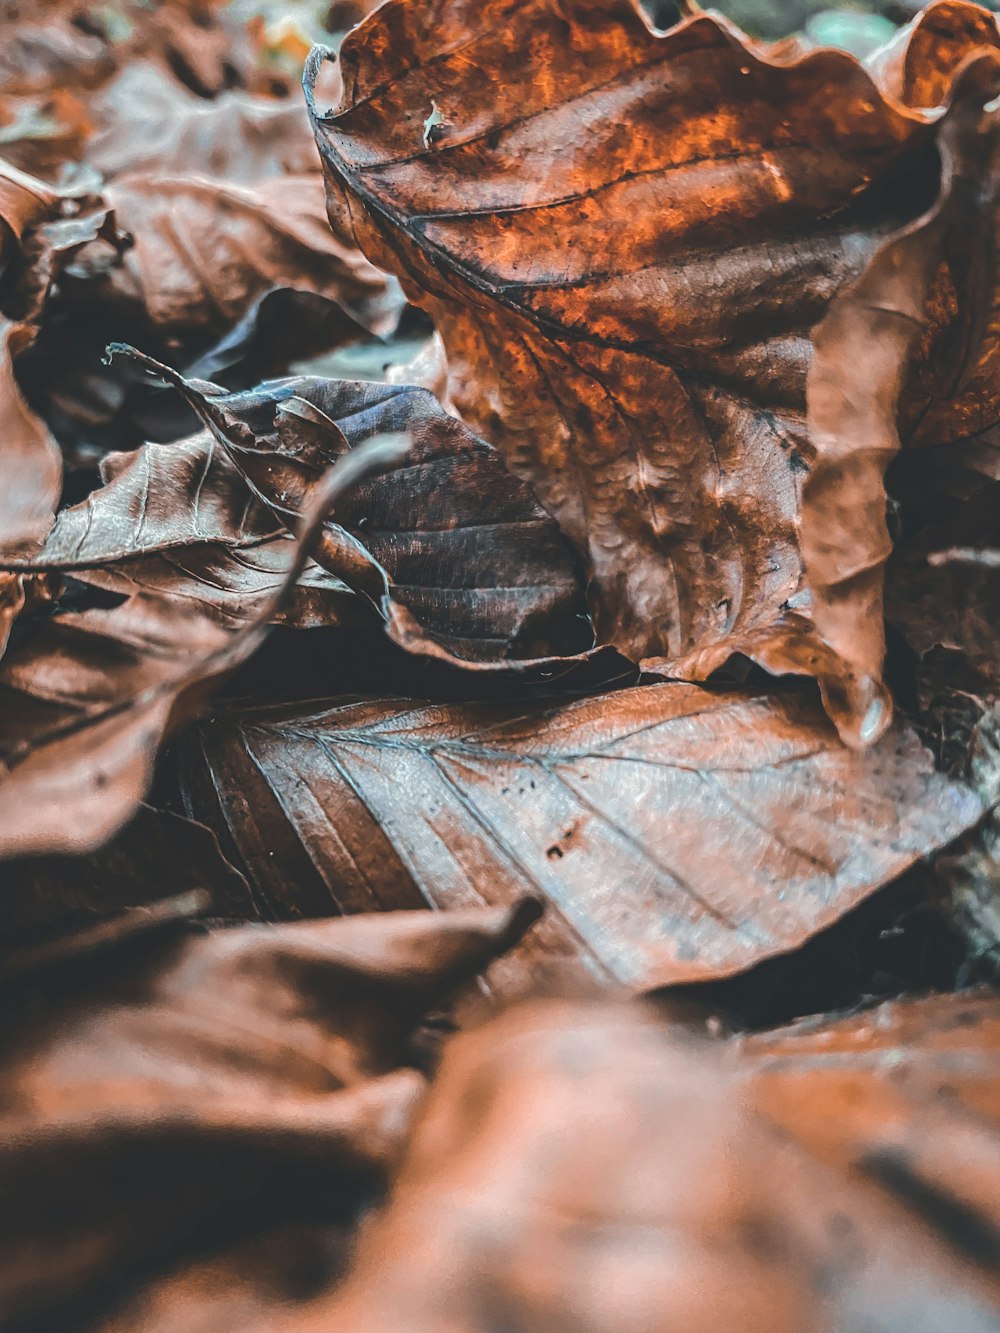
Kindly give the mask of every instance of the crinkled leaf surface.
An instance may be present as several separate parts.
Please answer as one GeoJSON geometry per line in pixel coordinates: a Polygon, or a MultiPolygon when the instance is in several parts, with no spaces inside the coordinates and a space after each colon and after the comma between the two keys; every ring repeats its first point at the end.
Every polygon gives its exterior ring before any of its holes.
{"type": "Polygon", "coordinates": [[[272,176],[306,174],[317,169],[315,150],[310,139],[307,117],[299,99],[280,100],[255,97],[241,91],[224,92],[210,102],[191,94],[157,64],[133,63],[126,66],[112,83],[103,89],[92,110],[98,125],[87,149],[87,161],[111,179],[144,171],[154,174],[197,174],[238,184],[250,184],[272,176]]]}
{"type": "Polygon", "coordinates": [[[930,372],[926,356],[906,397],[919,396],[918,420],[934,410],[934,397],[947,397],[946,412],[953,418],[971,410],[965,378],[971,373],[976,409],[981,410],[986,389],[980,377],[994,356],[978,325],[990,321],[991,286],[977,290],[983,276],[980,252],[992,256],[996,203],[994,182],[1000,146],[1000,113],[984,113],[982,104],[1000,90],[1000,60],[988,53],[964,71],[952,111],[940,129],[945,173],[940,198],[925,216],[885,243],[862,274],[836,297],[813,336],[815,354],[808,378],[809,422],[818,454],[802,495],[801,538],[813,596],[811,615],[825,642],[836,651],[849,697],[846,713],[857,718],[856,728],[843,724],[845,736],[865,742],[877,735],[888,719],[889,699],[881,680],[884,655],[883,594],[885,563],[891,551],[883,476],[901,444],[896,417],[914,414],[914,403],[901,404],[908,368],[920,341],[939,333],[938,370],[950,368],[951,382],[922,382],[930,372]],[[943,334],[935,309],[948,301],[957,300],[961,316],[943,334]],[[942,257],[951,254],[951,267],[941,273],[942,257]],[[856,355],[860,345],[871,349],[863,359],[856,355]]]}
{"type": "Polygon", "coordinates": [[[275,856],[297,867],[302,895],[331,894],[345,911],[424,902],[453,908],[532,892],[552,908],[521,963],[522,975],[553,957],[592,977],[644,987],[725,976],[798,946],[922,856],[947,843],[979,818],[983,806],[969,790],[934,773],[929,756],[910,729],[900,723],[872,750],[859,754],[842,746],[812,697],[799,693],[713,692],[678,684],[638,688],[560,705],[433,705],[394,700],[263,709],[206,725],[202,748],[231,834],[253,880],[275,856]]]}
{"type": "Polygon", "coordinates": [[[0,669],[0,858],[51,852],[88,852],[98,847],[123,825],[147,792],[157,751],[167,730],[198,713],[209,690],[257,649],[305,564],[308,552],[333,504],[363,476],[399,460],[401,449],[397,439],[380,447],[376,442],[340,461],[314,488],[283,572],[249,618],[232,627],[189,600],[140,593],[114,609],[64,613],[42,623],[10,652],[0,669]]]}
{"type": "MultiPolygon", "coordinates": [[[[778,670],[825,672],[823,651],[805,652],[787,610],[809,611],[797,530],[802,484],[824,446],[807,424],[806,385],[816,329],[837,293],[860,275],[885,238],[922,215],[935,198],[937,117],[883,92],[854,58],[828,49],[786,58],[748,45],[720,19],[701,15],[664,34],[653,32],[631,0],[578,3],[441,0],[430,23],[402,2],[381,6],[345,42],[340,55],[343,100],[313,118],[330,185],[332,221],[380,264],[398,272],[435,320],[447,345],[455,401],[470,422],[501,449],[589,559],[597,633],[632,653],[655,656],[669,673],[700,680],[738,651],[778,670]]],[[[848,675],[844,699],[826,696],[848,740],[870,740],[889,717],[877,688],[879,661],[869,687],[848,675]]],[[[909,302],[923,315],[923,294],[916,274],[909,302]]],[[[853,343],[854,368],[867,364],[853,343]]]]}
{"type": "Polygon", "coordinates": [[[326,222],[322,181],[317,174],[275,178],[244,185],[202,175],[141,172],[118,177],[104,193],[130,243],[115,254],[107,244],[95,243],[77,258],[77,300],[112,304],[125,315],[147,319],[152,330],[176,338],[202,338],[228,330],[260,295],[276,287],[300,287],[317,292],[343,307],[351,334],[358,325],[379,333],[391,327],[397,304],[386,296],[385,279],[359,253],[337,242],[326,222]]]}
{"type": "Polygon", "coordinates": [[[871,65],[880,85],[890,96],[911,107],[931,108],[946,104],[950,97],[956,72],[966,59],[987,49],[1000,47],[1000,32],[995,15],[984,7],[959,0],[935,0],[874,57],[871,65]]]}
{"type": "Polygon", "coordinates": [[[6,963],[0,978],[7,1014],[17,1017],[18,1037],[1,1055],[3,1147],[0,1151],[0,1318],[10,1327],[28,1317],[70,1327],[89,1298],[118,1299],[147,1270],[209,1245],[295,1220],[333,1222],[352,1215],[396,1156],[424,1079],[404,1063],[406,1039],[424,1014],[516,940],[536,914],[530,903],[514,910],[433,915],[425,912],[372,918],[180,933],[198,898],[178,900],[6,963]]]}
{"type": "Polygon", "coordinates": [[[539,506],[528,487],[508,472],[499,454],[444,410],[431,393],[413,387],[301,377],[265,383],[252,391],[229,394],[210,385],[190,382],[134,352],[131,356],[175,385],[226,450],[252,490],[284,526],[294,521],[329,463],[372,433],[405,432],[413,443],[406,464],[361,488],[340,509],[338,526],[330,526],[314,559],[331,573],[372,600],[384,616],[391,636],[405,647],[469,663],[493,663],[571,655],[591,648],[592,636],[576,562],[553,520],[539,506]]]}

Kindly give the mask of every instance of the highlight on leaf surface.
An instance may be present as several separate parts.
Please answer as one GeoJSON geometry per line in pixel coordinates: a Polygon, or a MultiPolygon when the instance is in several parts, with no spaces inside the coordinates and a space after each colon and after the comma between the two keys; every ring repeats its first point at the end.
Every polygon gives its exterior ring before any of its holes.
{"type": "MultiPolygon", "coordinates": [[[[938,194],[942,109],[910,106],[843,51],[786,54],[748,42],[721,18],[701,14],[664,33],[655,32],[633,0],[441,2],[429,26],[413,6],[390,0],[346,38],[338,58],[343,92],[339,106],[323,111],[311,91],[327,52],[315,52],[305,77],[336,230],[401,278],[408,293],[430,312],[447,346],[451,393],[462,415],[526,478],[586,559],[597,635],[671,676],[702,680],[738,653],[772,670],[816,673],[845,740],[869,744],[890,719],[878,669],[859,673],[876,595],[845,608],[843,633],[824,643],[828,616],[807,653],[788,614],[808,618],[814,591],[799,539],[804,483],[830,443],[827,424],[810,422],[806,385],[823,319],[890,239],[924,218],[938,194]],[[425,143],[423,126],[433,105],[447,122],[425,143]]],[[[952,257],[938,247],[905,283],[947,409],[957,390],[948,387],[949,339],[962,340],[967,318],[941,301],[925,311],[925,281],[952,257]]],[[[852,521],[873,549],[885,540],[878,495],[867,493],[852,521]]],[[[923,24],[963,25],[968,7],[946,1],[920,18],[908,40],[922,40],[923,24]]],[[[895,402],[885,393],[878,428],[884,436],[895,431],[895,402]]],[[[819,570],[821,592],[852,575],[850,557],[842,570],[819,570]]],[[[909,343],[885,373],[904,387],[909,343]]],[[[864,372],[865,349],[854,344],[844,378],[864,372]]],[[[958,34],[945,63],[952,79],[966,51],[958,34]]],[[[980,200],[965,225],[978,231],[993,224],[980,200]]],[[[981,154],[993,131],[983,124],[973,154],[981,154]]]]}
{"type": "Polygon", "coordinates": [[[130,348],[113,348],[114,355],[122,355],[173,385],[212,433],[257,500],[270,510],[277,524],[288,526],[307,502],[324,470],[367,436],[379,432],[403,432],[412,444],[406,463],[358,490],[313,555],[318,564],[372,603],[384,619],[390,636],[405,648],[469,666],[526,666],[538,659],[573,657],[588,650],[594,643],[575,559],[555,523],[536,502],[528,486],[509,473],[498,453],[443,409],[431,393],[414,387],[302,377],[267,382],[250,391],[232,394],[207,383],[192,381],[130,348]]]}
{"type": "Polygon", "coordinates": [[[929,754],[908,725],[898,722],[880,743],[860,754],[841,745],[815,701],[803,693],[713,692],[678,683],[624,690],[574,702],[441,704],[393,699],[261,708],[206,723],[199,745],[225,833],[238,850],[251,880],[271,877],[273,859],[297,867],[297,888],[305,901],[335,901],[344,912],[426,904],[446,908],[531,894],[550,905],[526,955],[517,957],[521,982],[548,959],[601,984],[643,988],[723,977],[800,946],[913,863],[954,839],[981,817],[983,805],[969,789],[934,772],[929,754]]]}
{"type": "Polygon", "coordinates": [[[845,1020],[812,1019],[738,1044],[705,1039],[698,1023],[667,1025],[639,1006],[551,1002],[517,1007],[481,1031],[462,1034],[450,1045],[385,1207],[371,1220],[347,1283],[279,1324],[280,1333],[314,1333],[341,1327],[436,1333],[449,1326],[480,1333],[495,1327],[497,1312],[522,1329],[570,1326],[592,1333],[673,1328],[704,1332],[798,1333],[856,1329],[985,1332],[996,1326],[1000,1304],[996,1280],[1000,1049],[997,997],[984,992],[899,1001],[845,1020]]]}
{"type": "Polygon", "coordinates": [[[85,852],[97,848],[125,823],[147,792],[158,748],[167,732],[199,713],[212,687],[249,657],[265,638],[271,622],[300,575],[331,507],[366,475],[397,464],[406,448],[396,439],[375,440],[340,460],[319,480],[302,511],[301,523],[282,575],[250,617],[233,630],[181,599],[139,593],[117,608],[63,614],[46,621],[0,664],[0,755],[4,768],[0,791],[0,858],[50,852],[85,852]]]}

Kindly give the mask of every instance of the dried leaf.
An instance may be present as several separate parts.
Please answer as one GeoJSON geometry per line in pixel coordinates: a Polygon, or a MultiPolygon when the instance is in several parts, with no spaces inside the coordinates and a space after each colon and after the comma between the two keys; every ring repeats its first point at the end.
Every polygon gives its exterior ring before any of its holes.
{"type": "Polygon", "coordinates": [[[250,185],[270,177],[314,173],[318,166],[305,110],[298,98],[286,101],[259,98],[231,90],[208,102],[187,92],[159,65],[140,62],[127,65],[92,105],[97,127],[87,149],[87,161],[109,179],[145,172],[154,176],[194,174],[239,185],[250,185]]]}
{"type": "Polygon", "coordinates": [[[991,48],[1000,48],[1000,32],[995,15],[977,4],[969,4],[959,0],[934,0],[871,61],[871,66],[885,92],[908,106],[928,108],[945,105],[950,97],[956,73],[966,59],[991,48]]]}
{"type": "Polygon", "coordinates": [[[8,1327],[28,1318],[69,1328],[93,1298],[118,1298],[148,1271],[211,1244],[292,1220],[335,1222],[363,1204],[396,1153],[424,1081],[415,1070],[403,1068],[406,1039],[425,1013],[514,942],[537,915],[532,903],[507,912],[429,913],[180,934],[192,904],[177,901],[7,965],[2,976],[7,1014],[17,1016],[18,1039],[0,1058],[4,1094],[0,1159],[0,1318],[8,1327]]]}
{"type": "Polygon", "coordinates": [[[206,431],[198,436],[166,446],[147,446],[134,452],[109,454],[100,463],[103,486],[91,492],[80,504],[61,511],[33,565],[65,570],[118,562],[181,547],[208,544],[251,546],[283,530],[265,505],[249,492],[238,471],[206,431]]]}
{"type": "Polygon", "coordinates": [[[741,1055],[660,1027],[638,1009],[553,1003],[519,1010],[451,1044],[388,1204],[364,1233],[355,1271],[343,1288],[273,1325],[281,1333],[360,1328],[396,1333],[475,1333],[500,1326],[612,1333],[622,1329],[773,1333],[958,1329],[986,1333],[1000,1317],[997,1277],[998,1000],[986,995],[903,1002],[837,1025],[820,1020],[749,1043],[741,1055]]]}
{"type": "Polygon", "coordinates": [[[141,175],[119,177],[104,193],[116,218],[133,243],[111,258],[106,247],[94,246],[81,253],[74,269],[86,286],[78,291],[78,299],[110,304],[135,319],[146,318],[155,331],[177,339],[225,332],[242,316],[255,298],[275,287],[306,287],[343,306],[353,335],[357,324],[376,333],[390,328],[394,312],[386,308],[384,279],[359,254],[338,244],[326,225],[322,182],[317,175],[277,178],[242,187],[202,176],[141,175]]]}
{"type": "Polygon", "coordinates": [[[2,870],[3,890],[0,900],[0,951],[5,957],[15,950],[45,943],[115,917],[127,909],[146,906],[171,895],[196,890],[207,897],[207,910],[216,920],[247,921],[265,919],[244,877],[224,858],[214,834],[205,826],[176,814],[143,805],[115,838],[89,857],[46,856],[5,862],[2,870]]]}
{"type": "Polygon", "coordinates": [[[302,377],[269,382],[242,394],[190,381],[128,348],[114,348],[175,386],[226,450],[252,490],[284,525],[294,519],[329,463],[371,432],[407,431],[414,445],[407,465],[358,490],[315,554],[315,561],[376,604],[392,637],[404,647],[471,665],[567,656],[589,649],[593,641],[575,563],[554,522],[541,510],[526,486],[508,473],[497,453],[445,412],[430,392],[409,387],[302,377]]]}
{"type": "MultiPolygon", "coordinates": [[[[141,592],[191,600],[220,619],[234,623],[256,616],[283,578],[288,562],[287,535],[267,508],[251,494],[224,451],[206,434],[168,446],[146,446],[136,452],[106,455],[100,464],[104,486],[92,492],[82,503],[60,512],[43,548],[26,565],[31,569],[71,571],[79,581],[126,596],[141,592]]],[[[346,605],[355,601],[347,585],[309,561],[286,605],[277,609],[274,621],[304,629],[338,623],[350,614],[346,605]]]]}
{"type": "Polygon", "coordinates": [[[803,492],[801,539],[813,596],[811,618],[842,664],[840,673],[848,698],[840,728],[846,739],[866,743],[887,726],[891,703],[881,680],[884,655],[883,600],[884,566],[892,548],[885,521],[886,499],[883,477],[900,444],[896,417],[911,352],[926,326],[925,311],[946,243],[966,234],[979,235],[984,213],[992,224],[993,190],[981,182],[993,180],[1000,143],[1000,114],[983,114],[983,102],[1000,90],[1000,64],[987,56],[965,69],[953,111],[943,126],[944,180],[940,197],[925,216],[885,243],[862,275],[839,294],[813,336],[815,354],[808,381],[809,423],[818,454],[803,492]],[[861,361],[856,355],[859,345],[871,349],[861,361]]]}
{"type": "Polygon", "coordinates": [[[843,748],[813,699],[805,694],[715,693],[679,684],[639,688],[560,705],[432,705],[395,700],[261,709],[210,724],[201,743],[234,840],[249,870],[273,856],[286,866],[306,860],[347,912],[427,902],[444,908],[499,901],[530,892],[553,908],[521,963],[522,980],[547,954],[590,976],[643,987],[723,977],[800,945],[902,871],[976,822],[983,808],[971,791],[932,772],[930,757],[909,728],[900,724],[877,746],[862,755],[843,748]]]}
{"type": "Polygon", "coordinates": [[[0,671],[0,857],[57,852],[88,852],[101,845],[125,823],[147,791],[157,749],[167,731],[198,712],[211,687],[258,648],[287,591],[294,586],[329,508],[359,479],[400,459],[400,445],[396,439],[385,445],[373,444],[340,461],[314,488],[284,574],[253,616],[233,631],[182,600],[140,594],[118,608],[57,616],[9,654],[0,671]]]}
{"type": "Polygon", "coordinates": [[[106,448],[133,447],[144,439],[179,438],[194,429],[187,413],[179,424],[157,419],[156,404],[98,364],[102,345],[113,337],[134,339],[190,367],[222,340],[229,358],[224,382],[240,387],[285,370],[295,360],[325,351],[366,333],[379,336],[393,329],[403,302],[397,285],[330,234],[315,149],[302,102],[267,100],[232,91],[211,102],[184,89],[158,62],[129,65],[89,103],[94,125],[86,163],[110,178],[104,190],[117,227],[83,248],[61,285],[56,309],[46,319],[36,351],[19,366],[20,378],[61,438],[82,449],[106,448]],[[283,327],[259,316],[268,297],[288,298],[278,313],[283,327]]]}
{"type": "MultiPolygon", "coordinates": [[[[796,527],[803,479],[824,447],[806,421],[806,382],[816,330],[835,295],[858,277],[884,240],[922,215],[934,197],[936,113],[917,111],[882,93],[856,60],[837,51],[762,54],[716,17],[697,16],[664,35],[652,31],[631,0],[476,4],[452,0],[436,6],[433,24],[402,4],[383,5],[344,41],[339,64],[344,93],[337,109],[312,114],[331,190],[331,221],[378,263],[399,273],[440,329],[447,348],[455,402],[471,424],[499,447],[589,560],[597,635],[633,654],[653,655],[667,674],[702,680],[737,651],[778,670],[826,672],[830,649],[804,651],[787,610],[809,613],[796,527]]],[[[889,719],[875,683],[825,681],[830,708],[848,740],[871,739],[889,719]]],[[[318,52],[308,74],[314,80],[325,53],[318,52]]],[[[867,367],[854,342],[853,366],[867,367]]]]}
{"type": "Polygon", "coordinates": [[[61,455],[54,439],[24,401],[14,375],[14,360],[35,338],[39,316],[60,263],[75,248],[70,238],[59,239],[45,227],[57,219],[63,197],[40,181],[0,161],[0,268],[5,280],[5,296],[0,315],[0,419],[3,423],[0,451],[4,482],[0,497],[0,547],[8,554],[37,546],[51,526],[62,483],[61,455]]]}
{"type": "Polygon", "coordinates": [[[6,555],[29,551],[43,540],[52,523],[62,483],[62,463],[57,444],[44,424],[25,403],[14,376],[13,361],[21,341],[21,329],[0,318],[0,419],[3,423],[3,433],[0,439],[0,463],[3,469],[4,483],[0,490],[0,545],[6,555]]]}

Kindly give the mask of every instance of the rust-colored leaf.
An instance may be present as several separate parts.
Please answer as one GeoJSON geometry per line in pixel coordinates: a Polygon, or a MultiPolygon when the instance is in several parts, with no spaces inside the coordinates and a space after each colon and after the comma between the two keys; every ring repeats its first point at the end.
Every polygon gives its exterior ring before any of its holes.
{"type": "MultiPolygon", "coordinates": [[[[865,743],[885,727],[891,704],[881,680],[884,654],[883,599],[884,568],[892,547],[885,522],[886,495],[882,477],[900,445],[896,421],[910,357],[920,336],[928,332],[925,313],[946,247],[971,240],[975,247],[995,225],[994,180],[1000,143],[1000,115],[983,113],[983,101],[1000,89],[1000,65],[989,55],[968,68],[956,95],[958,103],[943,129],[944,181],[940,198],[925,216],[884,244],[862,275],[839,294],[813,336],[815,354],[808,380],[809,420],[817,455],[804,489],[801,526],[802,546],[813,596],[811,615],[818,630],[837,655],[848,696],[844,734],[865,743]],[[870,349],[863,359],[856,357],[859,345],[870,349]]],[[[978,355],[983,337],[974,330],[971,349],[978,355]]],[[[966,276],[972,282],[980,276],[973,258],[966,276]]],[[[949,397],[959,399],[962,383],[949,386],[949,397]]],[[[955,369],[963,383],[969,368],[961,365],[955,369]]],[[[983,293],[960,293],[979,304],[983,293]]]]}
{"type": "Polygon", "coordinates": [[[878,53],[872,67],[882,88],[891,96],[911,107],[931,108],[948,103],[956,73],[966,59],[987,50],[1000,48],[1000,32],[995,15],[985,8],[959,0],[935,0],[898,34],[890,45],[878,53]]]}
{"type": "MultiPolygon", "coordinates": [[[[498,446],[588,558],[597,634],[633,654],[655,657],[665,673],[701,680],[738,652],[781,670],[847,677],[824,681],[830,709],[848,741],[864,743],[889,721],[875,654],[864,652],[868,612],[858,611],[860,645],[844,642],[827,615],[820,626],[834,641],[805,651],[797,636],[810,602],[796,530],[803,482],[829,443],[829,422],[807,422],[806,389],[815,332],[835,297],[863,274],[884,240],[924,215],[937,193],[936,143],[942,112],[912,108],[880,89],[853,57],[826,49],[799,56],[749,45],[719,18],[699,15],[664,34],[654,32],[632,0],[441,3],[428,25],[413,6],[392,0],[346,38],[340,54],[341,102],[313,116],[331,191],[331,220],[380,264],[397,272],[437,323],[447,347],[455,402],[472,425],[498,446]]],[[[856,572],[850,553],[837,570],[821,569],[812,547],[806,559],[826,590],[856,572]]],[[[907,308],[923,316],[920,265],[906,285],[907,308]]],[[[872,523],[879,496],[868,489],[853,528],[872,523]]],[[[855,340],[845,372],[864,372],[869,360],[855,340]]]]}
{"type": "MultiPolygon", "coordinates": [[[[312,871],[346,910],[427,903],[452,908],[531,892],[553,908],[536,935],[537,948],[581,972],[638,987],[722,977],[797,947],[920,857],[949,841],[977,820],[983,808],[970,791],[937,775],[913,731],[901,724],[864,755],[843,748],[815,701],[803,694],[719,693],[679,684],[644,687],[560,705],[491,704],[452,706],[389,701],[268,708],[211,724],[203,741],[215,788],[252,877],[255,865],[273,855],[298,865],[306,848],[312,871]]],[[[522,962],[529,973],[540,959],[529,954],[522,962]]]]}
{"type": "Polygon", "coordinates": [[[387,1206],[363,1238],[355,1271],[341,1290],[276,1324],[279,1333],[314,1333],[331,1328],[376,1328],[387,1333],[484,1333],[498,1325],[618,1333],[618,1329],[808,1333],[853,1329],[987,1330],[1000,1318],[996,1190],[1000,1119],[1000,1047],[997,997],[987,994],[898,1003],[838,1024],[818,1020],[747,1043],[742,1053],[664,1029],[639,1010],[554,1003],[525,1008],[451,1044],[387,1206]]]}

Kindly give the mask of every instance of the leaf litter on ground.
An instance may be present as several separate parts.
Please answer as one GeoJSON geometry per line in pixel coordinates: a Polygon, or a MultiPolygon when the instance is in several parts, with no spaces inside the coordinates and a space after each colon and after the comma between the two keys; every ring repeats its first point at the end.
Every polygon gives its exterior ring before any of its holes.
{"type": "Polygon", "coordinates": [[[997,1327],[995,960],[1000,956],[994,504],[998,464],[996,126],[1000,38],[993,14],[961,0],[938,0],[873,53],[883,14],[771,16],[741,0],[753,37],[722,16],[616,0],[393,0],[358,3],[46,0],[34,13],[0,3],[0,403],[0,985],[10,1022],[0,1055],[3,1221],[0,1324],[156,1333],[195,1329],[520,1327],[875,1330],[997,1327]],[[920,947],[960,963],[865,975],[897,901],[925,918],[920,947]],[[820,974],[755,1009],[791,1028],[731,1035],[743,999],[793,976],[792,959],[820,974]],[[956,993],[903,997],[907,976],[935,978],[956,993]],[[491,962],[446,1015],[439,1006],[491,962]]]}

